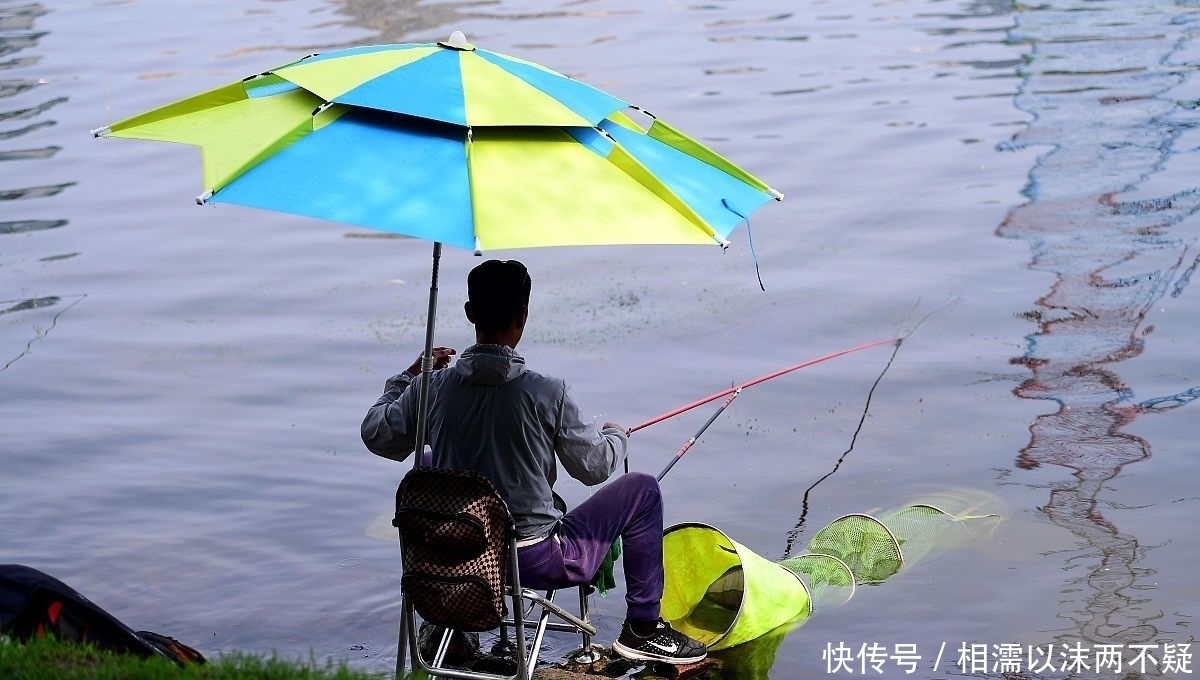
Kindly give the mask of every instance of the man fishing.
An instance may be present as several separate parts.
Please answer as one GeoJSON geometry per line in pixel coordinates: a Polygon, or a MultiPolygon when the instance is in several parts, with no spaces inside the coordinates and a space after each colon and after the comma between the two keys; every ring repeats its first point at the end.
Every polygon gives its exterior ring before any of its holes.
{"type": "MultiPolygon", "coordinates": [[[[567,382],[529,370],[516,349],[528,320],[531,279],[524,265],[514,260],[488,260],[469,273],[465,316],[475,326],[476,340],[451,368],[452,347],[434,349],[426,433],[435,467],[474,470],[489,478],[509,507],[520,537],[518,556],[522,586],[551,590],[591,582],[616,538],[621,538],[628,613],[612,651],[626,658],[686,665],[705,659],[706,646],[677,631],[659,617],[664,579],[662,554],[663,508],[659,482],[651,475],[634,472],[622,474],[568,513],[556,506],[553,487],[557,479],[556,458],[570,476],[591,487],[607,480],[627,457],[627,432],[619,424],[608,422],[600,427],[584,422],[567,382]]],[[[421,368],[419,358],[408,370],[388,380],[383,394],[365,416],[361,430],[363,441],[374,454],[403,462],[415,448],[419,385],[413,383],[421,368]]]]}

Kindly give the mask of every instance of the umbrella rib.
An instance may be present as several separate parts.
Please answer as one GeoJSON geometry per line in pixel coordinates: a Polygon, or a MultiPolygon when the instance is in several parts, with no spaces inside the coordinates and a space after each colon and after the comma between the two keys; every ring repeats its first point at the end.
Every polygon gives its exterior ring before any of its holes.
{"type": "MultiPolygon", "coordinates": [[[[723,248],[727,248],[731,244],[700,216],[694,209],[666,184],[660,180],[633,155],[626,152],[629,161],[644,173],[644,178],[632,174],[629,176],[652,192],[657,193],[656,189],[647,182],[653,182],[657,184],[657,188],[671,197],[675,203],[668,201],[676,211],[696,226],[713,238],[715,242],[723,248]]],[[[611,141],[616,149],[623,149],[619,142],[606,130],[596,125],[593,129],[611,141]]]]}

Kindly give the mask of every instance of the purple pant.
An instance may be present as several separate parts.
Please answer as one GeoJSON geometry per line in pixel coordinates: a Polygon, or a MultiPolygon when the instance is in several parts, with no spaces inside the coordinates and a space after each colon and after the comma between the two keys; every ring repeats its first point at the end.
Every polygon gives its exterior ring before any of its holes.
{"type": "Polygon", "coordinates": [[[591,583],[616,538],[622,538],[622,556],[626,585],[627,619],[654,620],[659,617],[664,578],[662,551],[663,525],[663,508],[660,489],[655,476],[632,471],[611,481],[563,517],[553,536],[539,543],[518,549],[521,586],[536,589],[553,589],[591,583]]]}

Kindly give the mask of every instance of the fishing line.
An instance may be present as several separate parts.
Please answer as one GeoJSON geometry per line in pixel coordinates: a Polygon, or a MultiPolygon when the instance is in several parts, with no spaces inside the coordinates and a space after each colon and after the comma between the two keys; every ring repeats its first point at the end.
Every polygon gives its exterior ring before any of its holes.
{"type": "MultiPolygon", "coordinates": [[[[887,363],[869,390],[862,415],[851,439],[849,447],[842,453],[831,470],[811,485],[804,493],[802,499],[802,512],[795,526],[789,533],[784,552],[784,558],[788,557],[796,542],[803,531],[809,509],[809,496],[816,486],[834,474],[848,455],[854,448],[858,436],[864,426],[874,392],[893,362],[903,341],[915,333],[917,329],[935,313],[943,310],[954,302],[954,298],[949,298],[940,306],[926,313],[898,340],[892,354],[887,363]]],[[[910,316],[920,304],[919,298],[910,309],[910,316]]]]}
{"type": "Polygon", "coordinates": [[[849,446],[840,456],[831,470],[805,490],[802,500],[802,512],[795,527],[789,533],[783,556],[785,558],[789,557],[796,541],[802,533],[809,509],[809,496],[815,487],[835,473],[847,456],[854,448],[857,439],[864,425],[869,412],[869,408],[875,391],[893,362],[901,346],[902,340],[898,340],[889,359],[881,372],[877,377],[869,390],[861,417],[851,438],[849,446]]]}
{"type": "MultiPolygon", "coordinates": [[[[903,340],[909,337],[935,313],[944,310],[954,302],[954,298],[949,298],[940,306],[924,314],[897,342],[892,354],[887,363],[869,390],[861,418],[852,436],[849,447],[842,453],[831,470],[811,485],[804,493],[802,499],[802,512],[795,526],[789,533],[784,552],[784,558],[789,556],[796,542],[803,531],[809,509],[809,496],[816,486],[834,474],[848,455],[854,448],[858,436],[865,423],[873,395],[875,390],[892,364],[903,340]]],[[[919,298],[910,309],[909,316],[913,313],[921,303],[919,298]]]]}
{"type": "MultiPolygon", "coordinates": [[[[34,337],[27,342],[24,349],[16,356],[0,367],[0,371],[5,371],[18,361],[31,353],[34,343],[45,338],[50,332],[56,328],[59,318],[85,298],[88,294],[76,294],[72,295],[53,296],[21,301],[7,309],[0,311],[0,313],[13,313],[19,311],[26,311],[52,305],[64,298],[76,298],[52,316],[49,326],[45,328],[34,327],[34,337]]],[[[16,301],[4,301],[5,304],[16,301]]]]}

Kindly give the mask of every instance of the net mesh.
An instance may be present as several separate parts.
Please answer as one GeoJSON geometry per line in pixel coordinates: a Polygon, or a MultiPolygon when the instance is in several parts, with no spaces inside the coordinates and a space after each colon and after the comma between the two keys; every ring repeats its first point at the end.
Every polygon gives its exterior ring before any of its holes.
{"type": "Polygon", "coordinates": [[[832,604],[842,604],[852,597],[855,589],[856,579],[851,569],[841,560],[833,556],[814,553],[808,553],[792,558],[782,560],[779,565],[799,576],[809,591],[814,609],[832,604]]]}
{"type": "Polygon", "coordinates": [[[946,533],[954,529],[957,523],[948,513],[929,505],[912,505],[885,515],[880,521],[890,529],[899,544],[903,560],[914,562],[928,555],[940,541],[946,538],[946,533]]]}
{"type": "Polygon", "coordinates": [[[667,530],[664,537],[665,589],[661,614],[677,628],[717,651],[761,638],[772,639],[807,619],[819,606],[844,603],[854,594],[856,585],[880,583],[937,550],[946,549],[976,537],[998,524],[1003,508],[1002,503],[992,495],[973,491],[954,491],[915,499],[898,508],[872,514],[854,513],[836,519],[815,534],[801,555],[776,562],[765,559],[711,526],[697,524],[677,525],[667,530]]]}
{"type": "Polygon", "coordinates": [[[869,515],[856,513],[841,517],[820,530],[807,545],[808,552],[836,557],[849,567],[857,583],[879,583],[898,572],[903,562],[900,543],[895,535],[879,520],[869,515]]]}

